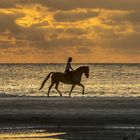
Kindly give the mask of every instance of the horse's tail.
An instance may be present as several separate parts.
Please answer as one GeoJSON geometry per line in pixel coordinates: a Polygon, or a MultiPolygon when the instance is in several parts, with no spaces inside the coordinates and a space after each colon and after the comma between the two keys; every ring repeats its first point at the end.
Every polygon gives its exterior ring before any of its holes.
{"type": "Polygon", "coordinates": [[[41,90],[43,88],[46,82],[50,77],[51,74],[53,74],[53,72],[50,72],[47,77],[46,77],[42,83],[41,87],[38,89],[41,90]]]}

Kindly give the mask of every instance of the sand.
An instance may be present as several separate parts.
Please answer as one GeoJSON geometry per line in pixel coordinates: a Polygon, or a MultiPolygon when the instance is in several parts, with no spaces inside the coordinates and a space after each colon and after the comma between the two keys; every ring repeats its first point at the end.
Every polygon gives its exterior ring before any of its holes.
{"type": "MultiPolygon", "coordinates": [[[[45,135],[51,132],[55,132],[59,133],[62,132],[66,132],[63,134],[55,137],[61,139],[86,139],[115,140],[119,139],[123,140],[123,138],[128,136],[129,138],[134,137],[134,139],[140,138],[140,98],[95,98],[79,97],[75,98],[59,97],[49,97],[51,98],[43,97],[0,97],[0,132],[10,131],[10,133],[13,131],[17,133],[17,131],[23,133],[23,130],[27,131],[32,130],[46,130],[45,135]]],[[[41,140],[44,138],[40,137],[39,139],[41,140]]],[[[38,132],[35,134],[39,134],[38,132]]]]}
{"type": "Polygon", "coordinates": [[[122,127],[133,127],[131,126],[138,127],[140,124],[140,98],[87,98],[81,97],[77,98],[57,97],[49,97],[51,98],[43,97],[9,97],[11,98],[6,97],[2,97],[1,99],[0,97],[0,116],[1,124],[6,121],[10,123],[15,122],[34,123],[32,124],[42,125],[42,124],[49,127],[75,127],[82,126],[89,129],[90,128],[98,127],[105,128],[109,128],[122,127]]]}

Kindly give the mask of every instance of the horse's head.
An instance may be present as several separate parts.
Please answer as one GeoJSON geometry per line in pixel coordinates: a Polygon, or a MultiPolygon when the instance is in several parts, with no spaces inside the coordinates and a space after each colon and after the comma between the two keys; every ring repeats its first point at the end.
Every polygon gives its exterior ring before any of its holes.
{"type": "Polygon", "coordinates": [[[89,67],[88,66],[84,66],[84,73],[86,76],[87,79],[89,76],[89,67]]]}
{"type": "Polygon", "coordinates": [[[82,66],[80,67],[75,70],[77,72],[76,75],[77,73],[81,74],[81,77],[84,72],[85,75],[87,79],[89,76],[89,67],[87,66],[82,66]]]}

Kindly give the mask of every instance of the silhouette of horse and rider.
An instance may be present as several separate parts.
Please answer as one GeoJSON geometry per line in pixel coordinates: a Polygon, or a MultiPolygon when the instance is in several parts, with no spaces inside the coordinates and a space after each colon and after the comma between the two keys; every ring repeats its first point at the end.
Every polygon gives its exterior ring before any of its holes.
{"type": "Polygon", "coordinates": [[[55,88],[59,93],[61,97],[62,95],[62,94],[60,90],[59,91],[58,86],[60,82],[68,84],[71,84],[72,85],[69,95],[70,98],[71,96],[71,94],[73,90],[76,85],[81,86],[83,90],[82,89],[82,94],[84,94],[84,86],[85,85],[81,84],[81,78],[84,73],[87,79],[89,76],[89,67],[87,66],[82,66],[78,68],[75,70],[74,71],[72,67],[71,66],[72,59],[73,58],[69,57],[67,62],[65,71],[64,73],[58,72],[50,72],[43,82],[42,82],[41,86],[39,90],[41,90],[44,86],[46,82],[50,77],[51,75],[51,83],[48,90],[47,94],[48,98],[49,96],[50,91],[54,84],[55,84],[55,88]]]}

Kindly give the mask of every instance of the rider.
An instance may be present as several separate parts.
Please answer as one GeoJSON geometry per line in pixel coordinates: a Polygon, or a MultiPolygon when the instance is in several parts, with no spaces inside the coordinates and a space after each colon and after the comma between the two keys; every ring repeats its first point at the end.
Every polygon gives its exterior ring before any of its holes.
{"type": "Polygon", "coordinates": [[[65,73],[71,73],[73,70],[72,66],[71,68],[72,57],[69,57],[66,65],[65,73]]]}

